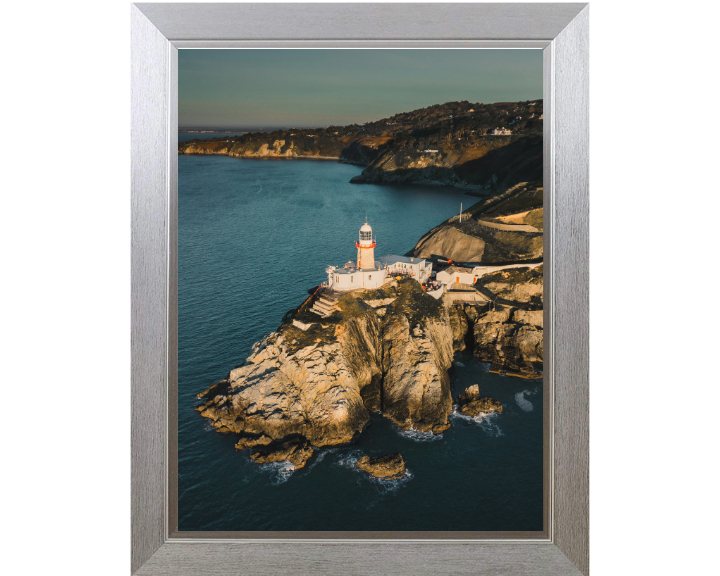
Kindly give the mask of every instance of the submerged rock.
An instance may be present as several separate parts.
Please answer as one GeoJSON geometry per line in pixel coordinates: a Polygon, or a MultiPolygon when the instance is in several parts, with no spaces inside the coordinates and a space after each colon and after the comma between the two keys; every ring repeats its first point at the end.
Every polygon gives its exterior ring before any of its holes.
{"type": "Polygon", "coordinates": [[[486,397],[481,399],[480,394],[479,387],[477,384],[469,387],[459,395],[460,409],[461,414],[474,417],[481,413],[486,413],[494,411],[501,413],[503,410],[502,405],[499,401],[486,397]]]}
{"type": "Polygon", "coordinates": [[[400,453],[389,455],[371,459],[370,457],[366,456],[361,457],[357,462],[358,467],[377,478],[388,480],[400,478],[405,475],[406,470],[404,461],[400,453]]]}

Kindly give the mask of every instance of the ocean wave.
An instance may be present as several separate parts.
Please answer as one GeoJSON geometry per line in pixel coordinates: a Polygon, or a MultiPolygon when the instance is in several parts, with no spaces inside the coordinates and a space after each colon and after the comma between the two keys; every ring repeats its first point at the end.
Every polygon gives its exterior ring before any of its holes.
{"type": "Polygon", "coordinates": [[[490,412],[481,412],[476,416],[465,415],[459,412],[457,405],[454,405],[451,414],[451,418],[456,418],[479,426],[483,432],[493,437],[498,437],[504,435],[500,427],[495,422],[499,415],[499,413],[494,411],[490,412]]]}
{"type": "Polygon", "coordinates": [[[282,484],[288,481],[296,469],[294,465],[288,460],[283,461],[260,464],[259,469],[263,472],[269,472],[271,477],[271,485],[277,485],[282,484]]]}
{"type": "Polygon", "coordinates": [[[455,366],[464,368],[465,366],[466,365],[459,361],[455,361],[453,362],[454,366],[455,366]]]}
{"type": "Polygon", "coordinates": [[[329,454],[337,452],[340,448],[315,448],[317,452],[317,456],[312,463],[308,468],[308,470],[311,470],[319,463],[329,454]]]}
{"type": "Polygon", "coordinates": [[[443,439],[443,434],[434,434],[431,432],[424,432],[412,429],[406,430],[398,429],[398,434],[403,437],[410,440],[418,442],[430,442],[443,439]]]}
{"type": "Polygon", "coordinates": [[[526,395],[530,395],[532,393],[528,390],[525,390],[516,394],[515,395],[515,400],[517,404],[523,411],[528,412],[533,411],[534,408],[532,403],[526,399],[526,395]]]}
{"type": "Polygon", "coordinates": [[[343,467],[352,469],[357,468],[357,461],[364,453],[360,450],[352,450],[347,454],[336,461],[337,464],[343,467]]]}
{"type": "Polygon", "coordinates": [[[377,488],[380,493],[391,493],[397,491],[413,479],[415,477],[407,467],[405,473],[401,478],[388,480],[377,478],[368,474],[368,478],[373,485],[377,488]]]}

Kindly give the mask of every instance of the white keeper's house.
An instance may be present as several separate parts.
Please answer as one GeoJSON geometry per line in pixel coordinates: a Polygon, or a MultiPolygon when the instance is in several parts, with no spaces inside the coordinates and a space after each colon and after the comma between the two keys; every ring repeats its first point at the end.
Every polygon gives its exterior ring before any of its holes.
{"type": "Polygon", "coordinates": [[[417,258],[391,255],[375,260],[374,251],[376,241],[371,227],[366,221],[359,230],[359,238],[356,242],[357,254],[357,260],[346,263],[343,267],[329,266],[325,270],[328,275],[328,287],[333,290],[342,292],[361,288],[372,289],[380,287],[387,279],[399,274],[407,275],[421,282],[429,278],[432,270],[432,263],[417,258]]]}
{"type": "Polygon", "coordinates": [[[396,274],[406,274],[412,277],[422,283],[430,277],[432,270],[432,263],[425,260],[412,257],[390,255],[379,259],[386,268],[390,277],[396,274]]]}

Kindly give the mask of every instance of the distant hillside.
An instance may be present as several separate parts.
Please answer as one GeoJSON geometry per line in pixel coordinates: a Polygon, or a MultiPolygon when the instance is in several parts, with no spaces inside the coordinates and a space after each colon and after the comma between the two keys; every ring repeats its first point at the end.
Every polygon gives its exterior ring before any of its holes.
{"type": "Polygon", "coordinates": [[[218,154],[241,158],[330,158],[367,167],[362,174],[354,178],[352,182],[432,183],[457,186],[471,186],[485,193],[501,192],[518,183],[542,179],[542,129],[543,101],[537,100],[526,102],[483,104],[464,101],[447,103],[400,114],[362,125],[333,126],[323,129],[293,129],[246,133],[240,136],[193,140],[179,144],[178,154],[218,154]]]}

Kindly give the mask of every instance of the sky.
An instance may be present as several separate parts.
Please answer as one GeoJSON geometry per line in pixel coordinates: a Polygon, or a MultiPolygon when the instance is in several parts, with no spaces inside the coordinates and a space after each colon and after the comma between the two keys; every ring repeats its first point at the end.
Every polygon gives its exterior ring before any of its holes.
{"type": "Polygon", "coordinates": [[[179,49],[179,128],[323,127],[373,121],[396,114],[450,101],[464,100],[483,103],[542,99],[542,51],[538,49],[230,49],[223,50],[179,49]]]}

